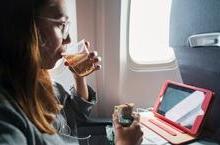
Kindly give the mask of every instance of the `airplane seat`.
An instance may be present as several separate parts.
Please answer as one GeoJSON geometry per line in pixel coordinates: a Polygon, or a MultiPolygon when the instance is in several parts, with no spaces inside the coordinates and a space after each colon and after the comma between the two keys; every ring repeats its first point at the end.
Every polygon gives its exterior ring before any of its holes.
{"type": "Polygon", "coordinates": [[[220,59],[220,47],[218,43],[220,38],[216,32],[220,32],[220,0],[174,0],[171,7],[170,28],[170,45],[174,50],[179,67],[182,79],[184,83],[200,87],[209,89],[215,92],[214,98],[208,113],[203,128],[201,132],[201,139],[210,138],[214,141],[220,143],[220,59]],[[196,36],[197,40],[194,44],[195,48],[189,45],[189,37],[196,34],[204,34],[204,33],[209,35],[201,35],[205,37],[196,36]],[[215,35],[209,33],[215,33],[216,37],[215,35]]]}

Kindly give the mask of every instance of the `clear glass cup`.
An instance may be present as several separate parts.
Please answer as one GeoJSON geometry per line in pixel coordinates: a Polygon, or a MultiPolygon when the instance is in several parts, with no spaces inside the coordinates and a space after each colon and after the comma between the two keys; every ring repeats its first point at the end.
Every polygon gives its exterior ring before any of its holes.
{"type": "Polygon", "coordinates": [[[90,60],[89,56],[89,52],[87,46],[85,44],[84,38],[83,40],[79,41],[77,44],[72,47],[68,47],[67,49],[62,55],[64,58],[69,64],[72,69],[77,75],[81,77],[86,76],[95,70],[95,66],[91,60],[90,60]]]}

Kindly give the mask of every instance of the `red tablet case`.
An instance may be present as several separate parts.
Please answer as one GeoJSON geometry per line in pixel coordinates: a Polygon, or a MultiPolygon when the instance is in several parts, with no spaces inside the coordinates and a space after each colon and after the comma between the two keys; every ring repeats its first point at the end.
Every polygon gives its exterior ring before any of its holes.
{"type": "Polygon", "coordinates": [[[164,83],[164,84],[158,97],[156,101],[151,115],[143,117],[140,118],[140,122],[146,127],[150,129],[168,141],[173,144],[180,144],[185,143],[194,139],[198,136],[207,111],[210,103],[212,99],[214,93],[211,91],[207,89],[200,88],[184,84],[168,80],[164,83]],[[157,112],[158,109],[161,102],[161,100],[169,84],[175,85],[180,87],[187,88],[197,91],[199,91],[203,92],[205,97],[201,106],[202,111],[203,109],[204,114],[202,115],[198,115],[195,120],[191,129],[188,128],[174,122],[162,115],[157,112]]]}

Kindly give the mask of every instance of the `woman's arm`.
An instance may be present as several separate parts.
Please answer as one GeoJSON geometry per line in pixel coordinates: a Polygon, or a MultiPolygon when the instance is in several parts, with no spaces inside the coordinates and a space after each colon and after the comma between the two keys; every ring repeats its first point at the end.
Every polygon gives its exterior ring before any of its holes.
{"type": "MultiPolygon", "coordinates": [[[[76,88],[76,92],[78,95],[79,96],[83,97],[81,98],[87,101],[90,101],[91,99],[90,97],[89,99],[89,94],[87,85],[86,76],[82,77],[81,77],[74,73],[74,72],[71,68],[69,69],[73,72],[75,80],[76,88]]],[[[92,62],[95,68],[90,74],[87,75],[89,75],[95,71],[99,70],[101,69],[101,65],[97,64],[101,61],[101,58],[97,56],[97,52],[95,51],[91,52],[90,51],[88,58],[88,60],[92,62]]]]}
{"type": "MultiPolygon", "coordinates": [[[[87,101],[77,94],[77,92],[73,86],[70,90],[70,94],[67,92],[65,90],[59,83],[54,83],[54,90],[55,94],[63,106],[63,110],[62,108],[61,113],[57,118],[57,122],[55,122],[54,126],[59,129],[60,128],[62,129],[62,125],[64,125],[65,127],[66,122],[59,122],[62,120],[66,120],[70,128],[72,133],[75,134],[75,128],[76,124],[83,122],[87,120],[90,114],[92,108],[96,102],[96,94],[91,87],[87,86],[88,95],[90,99],[91,100],[87,101]],[[60,115],[60,118],[64,118],[63,119],[59,119],[59,117],[60,115]]],[[[63,131],[61,130],[60,130],[61,133],[63,131]]]]}
{"type": "MultiPolygon", "coordinates": [[[[87,85],[86,76],[82,77],[77,75],[71,67],[71,64],[69,62],[65,62],[65,64],[67,67],[68,65],[71,72],[72,72],[75,79],[75,83],[76,85],[75,87],[77,95],[83,97],[81,98],[87,101],[90,101],[91,99],[90,97],[89,99],[89,94],[87,85]]],[[[100,70],[102,65],[98,64],[101,60],[101,59],[100,55],[99,57],[96,51],[91,51],[93,52],[90,52],[86,61],[88,61],[89,65],[91,62],[95,68],[94,70],[93,68],[93,71],[86,75],[89,75],[95,71],[100,70]]],[[[86,41],[85,44],[88,49],[90,46],[90,45],[88,41],[86,41]]]]}
{"type": "Polygon", "coordinates": [[[89,101],[89,94],[87,84],[86,78],[85,77],[81,77],[75,76],[76,91],[77,95],[80,96],[82,96],[80,97],[86,101],[89,101]]]}

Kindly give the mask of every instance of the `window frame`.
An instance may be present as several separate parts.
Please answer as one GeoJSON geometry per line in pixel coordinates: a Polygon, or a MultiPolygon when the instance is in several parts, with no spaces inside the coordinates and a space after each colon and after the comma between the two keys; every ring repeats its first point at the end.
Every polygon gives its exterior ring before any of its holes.
{"type": "MultiPolygon", "coordinates": [[[[163,61],[158,61],[151,63],[138,63],[134,60],[130,54],[130,45],[129,41],[130,37],[130,23],[131,5],[131,1],[133,0],[128,0],[127,13],[127,22],[121,20],[122,23],[127,23],[124,26],[126,25],[127,29],[126,41],[127,45],[127,55],[128,67],[133,71],[145,71],[162,70],[167,70],[176,69],[177,65],[175,54],[173,51],[173,56],[169,59],[171,60],[163,61]]],[[[122,5],[125,4],[124,0],[123,2],[122,0],[122,5]]],[[[172,47],[168,46],[166,47],[170,47],[172,50],[172,47]]]]}

